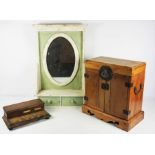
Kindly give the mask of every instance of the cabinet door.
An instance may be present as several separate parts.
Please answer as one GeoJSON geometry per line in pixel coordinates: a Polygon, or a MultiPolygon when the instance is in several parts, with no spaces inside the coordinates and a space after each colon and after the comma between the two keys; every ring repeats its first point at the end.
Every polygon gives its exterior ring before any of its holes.
{"type": "Polygon", "coordinates": [[[109,111],[109,105],[110,93],[110,89],[104,89],[102,85],[104,84],[109,85],[110,85],[110,82],[108,81],[106,81],[100,78],[99,83],[99,105],[97,106],[99,106],[101,111],[108,113],[109,111]]]}
{"type": "Polygon", "coordinates": [[[85,94],[86,94],[85,96],[87,97],[86,100],[85,104],[90,105],[88,106],[92,107],[96,109],[99,109],[99,103],[98,99],[99,95],[98,91],[99,87],[99,75],[98,71],[92,70],[90,70],[86,69],[86,71],[85,76],[86,74],[85,81],[85,86],[86,90],[85,94]]]}
{"type": "Polygon", "coordinates": [[[126,112],[128,109],[128,89],[125,85],[125,83],[129,81],[129,77],[121,75],[115,74],[114,73],[112,80],[111,79],[108,93],[105,93],[105,112],[115,116],[119,117],[123,119],[127,119],[128,118],[128,114],[127,116],[126,112]]]}

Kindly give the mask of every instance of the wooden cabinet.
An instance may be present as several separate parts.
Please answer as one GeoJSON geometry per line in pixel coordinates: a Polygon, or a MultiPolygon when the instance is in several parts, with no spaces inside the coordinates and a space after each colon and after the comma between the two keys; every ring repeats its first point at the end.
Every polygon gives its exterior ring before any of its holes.
{"type": "Polygon", "coordinates": [[[86,60],[85,65],[86,69],[85,70],[85,86],[86,90],[85,97],[85,103],[83,106],[83,112],[88,113],[97,117],[107,122],[113,123],[117,126],[127,131],[137,124],[141,120],[142,120],[144,116],[144,112],[142,110],[142,102],[144,85],[145,69],[145,63],[141,62],[133,61],[118,59],[103,57],[98,57],[90,60],[86,60]]]}

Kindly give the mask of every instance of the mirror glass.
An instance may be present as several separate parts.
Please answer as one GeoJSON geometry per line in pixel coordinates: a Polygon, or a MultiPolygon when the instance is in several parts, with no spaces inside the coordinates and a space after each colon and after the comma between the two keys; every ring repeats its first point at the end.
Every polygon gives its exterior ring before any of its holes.
{"type": "Polygon", "coordinates": [[[73,72],[75,64],[75,55],[74,50],[71,44],[66,38],[62,37],[58,37],[53,40],[48,48],[46,58],[47,68],[50,74],[55,81],[59,83],[64,83],[69,80],[73,72]]]}

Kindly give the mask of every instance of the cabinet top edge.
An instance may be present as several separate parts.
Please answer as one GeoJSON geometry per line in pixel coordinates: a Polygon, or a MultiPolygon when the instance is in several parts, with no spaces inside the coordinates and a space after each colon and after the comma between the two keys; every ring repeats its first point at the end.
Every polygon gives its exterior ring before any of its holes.
{"type": "Polygon", "coordinates": [[[124,59],[115,58],[107,57],[99,56],[101,57],[98,57],[86,60],[85,63],[94,62],[98,62],[106,64],[116,65],[121,66],[128,67],[134,69],[141,66],[146,66],[146,63],[141,61],[137,61],[124,59]]]}
{"type": "Polygon", "coordinates": [[[60,24],[35,24],[33,25],[37,31],[85,31],[85,26],[82,24],[75,24],[77,23],[73,24],[62,23],[60,24]]]}
{"type": "Polygon", "coordinates": [[[3,107],[3,108],[5,112],[10,112],[20,110],[33,108],[37,106],[42,106],[43,104],[43,102],[39,99],[33,99],[35,100],[23,101],[25,102],[16,103],[9,105],[3,107]]]}
{"type": "Polygon", "coordinates": [[[88,69],[99,70],[102,65],[103,67],[103,65],[111,67],[114,73],[117,73],[123,75],[129,76],[133,76],[145,71],[146,63],[144,62],[136,61],[121,59],[106,57],[96,57],[98,58],[89,59],[85,61],[85,67],[88,69]]]}

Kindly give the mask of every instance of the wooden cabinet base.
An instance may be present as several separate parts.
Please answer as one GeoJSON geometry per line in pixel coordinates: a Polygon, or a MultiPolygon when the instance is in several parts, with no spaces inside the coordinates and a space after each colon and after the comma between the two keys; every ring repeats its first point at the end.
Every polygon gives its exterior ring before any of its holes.
{"type": "Polygon", "coordinates": [[[41,111],[40,111],[33,113],[25,115],[18,117],[10,118],[8,119],[4,114],[3,119],[4,121],[9,130],[11,130],[20,126],[21,126],[37,121],[43,119],[48,119],[50,118],[50,114],[43,110],[41,111]]]}
{"type": "Polygon", "coordinates": [[[123,130],[128,131],[131,129],[142,120],[144,119],[144,112],[142,111],[135,115],[135,116],[128,120],[124,120],[114,116],[104,113],[98,110],[92,108],[86,105],[83,105],[82,107],[82,111],[87,114],[96,116],[98,118],[106,122],[111,123],[112,123],[117,127],[123,130]]]}

